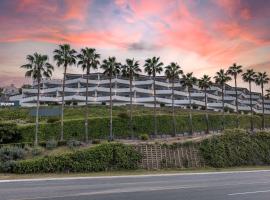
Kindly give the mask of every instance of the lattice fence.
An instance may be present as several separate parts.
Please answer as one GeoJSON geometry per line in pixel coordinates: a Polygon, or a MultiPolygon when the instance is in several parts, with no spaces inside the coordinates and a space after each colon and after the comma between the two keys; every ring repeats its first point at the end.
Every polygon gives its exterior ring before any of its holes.
{"type": "Polygon", "coordinates": [[[141,145],[136,145],[135,147],[143,156],[141,163],[141,167],[146,169],[150,169],[173,168],[195,168],[204,167],[205,165],[203,160],[199,154],[198,148],[194,145],[182,146],[173,147],[165,145],[155,144],[139,144],[141,145]]]}

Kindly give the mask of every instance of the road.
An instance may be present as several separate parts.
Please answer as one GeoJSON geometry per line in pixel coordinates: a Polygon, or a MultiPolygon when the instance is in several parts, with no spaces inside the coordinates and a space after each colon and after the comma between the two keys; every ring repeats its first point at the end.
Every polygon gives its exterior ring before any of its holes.
{"type": "Polygon", "coordinates": [[[85,177],[52,179],[22,180],[8,180],[0,181],[0,199],[3,200],[89,200],[183,200],[259,200],[270,200],[270,171],[237,172],[207,173],[178,174],[160,175],[125,176],[121,177],[85,177]]]}

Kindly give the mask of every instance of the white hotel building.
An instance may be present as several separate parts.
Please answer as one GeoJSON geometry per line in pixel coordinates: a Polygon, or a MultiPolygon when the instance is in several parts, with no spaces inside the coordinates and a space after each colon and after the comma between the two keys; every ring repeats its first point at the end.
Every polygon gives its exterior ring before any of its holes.
{"type": "MultiPolygon", "coordinates": [[[[86,87],[86,75],[74,74],[67,74],[65,88],[64,101],[68,104],[85,105],[86,87]]],[[[110,100],[110,94],[109,79],[101,73],[93,73],[89,75],[89,99],[89,104],[108,104],[110,100]]],[[[153,82],[151,78],[145,75],[141,75],[134,79],[132,87],[133,104],[152,107],[154,102],[153,91],[153,82]]],[[[51,79],[53,80],[42,80],[41,85],[40,102],[45,105],[54,104],[60,104],[62,99],[62,80],[51,79]]],[[[129,104],[130,98],[129,80],[120,76],[112,78],[112,97],[114,105],[124,105],[129,104]]],[[[171,106],[171,85],[165,76],[156,76],[156,85],[157,105],[171,106]]],[[[222,108],[221,88],[215,85],[208,89],[207,93],[209,110],[220,111],[222,108]]],[[[20,105],[26,107],[35,106],[37,98],[37,85],[35,82],[30,89],[22,89],[22,96],[13,97],[13,99],[17,99],[20,101],[20,105]]],[[[175,106],[185,108],[189,105],[189,99],[187,89],[182,87],[178,80],[175,84],[174,91],[175,97],[175,106]]],[[[246,112],[250,112],[250,92],[245,88],[238,88],[238,99],[239,111],[246,112]]],[[[194,85],[191,95],[191,99],[192,105],[198,109],[202,108],[205,104],[204,99],[204,92],[196,85],[194,85]]],[[[236,100],[234,87],[226,85],[225,90],[225,106],[231,110],[236,110],[235,104],[236,100]]],[[[253,92],[252,95],[252,102],[254,113],[262,113],[262,97],[260,93],[253,92]]],[[[270,100],[265,100],[265,113],[270,115],[270,100]]]]}

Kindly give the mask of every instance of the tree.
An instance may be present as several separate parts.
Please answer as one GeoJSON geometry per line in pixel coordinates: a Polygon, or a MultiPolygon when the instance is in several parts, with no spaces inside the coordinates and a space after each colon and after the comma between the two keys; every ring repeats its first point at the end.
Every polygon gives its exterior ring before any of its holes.
{"type": "Polygon", "coordinates": [[[134,139],[133,126],[132,109],[133,102],[132,98],[133,96],[132,92],[133,82],[133,78],[138,76],[141,71],[141,69],[139,67],[139,62],[134,60],[135,59],[126,59],[126,64],[124,65],[122,65],[122,75],[125,77],[129,78],[130,90],[130,125],[129,123],[130,127],[131,138],[134,139]]]}
{"type": "Polygon", "coordinates": [[[163,70],[162,65],[163,67],[163,63],[158,60],[161,58],[157,57],[153,57],[145,60],[144,70],[150,77],[151,75],[153,79],[153,83],[154,101],[154,131],[155,137],[157,134],[157,124],[156,107],[156,74],[160,74],[163,70]]]}
{"type": "Polygon", "coordinates": [[[209,123],[208,110],[207,112],[208,108],[208,102],[207,93],[207,89],[209,89],[213,84],[211,80],[211,79],[212,78],[207,75],[202,75],[204,76],[200,79],[199,80],[199,87],[204,91],[205,101],[205,111],[206,127],[206,134],[210,133],[209,132],[209,123]]]}
{"type": "Polygon", "coordinates": [[[227,72],[224,71],[224,69],[222,69],[218,72],[217,72],[215,77],[214,77],[216,84],[220,85],[222,92],[222,128],[224,131],[225,125],[224,126],[225,120],[225,115],[224,111],[225,113],[224,104],[225,104],[224,100],[224,96],[225,84],[232,79],[231,78],[227,73],[227,72]]]}
{"type": "Polygon", "coordinates": [[[259,73],[255,74],[255,83],[259,86],[261,87],[262,99],[262,127],[263,131],[265,128],[265,110],[264,99],[265,101],[264,96],[264,89],[265,83],[266,85],[269,81],[270,80],[266,72],[257,72],[259,73]]]}
{"type": "Polygon", "coordinates": [[[267,88],[265,97],[268,99],[270,99],[270,89],[268,89],[267,88]]]}
{"type": "Polygon", "coordinates": [[[100,68],[104,70],[103,74],[109,77],[110,87],[110,131],[109,140],[112,141],[113,141],[114,137],[113,139],[112,124],[112,77],[118,75],[120,72],[121,68],[121,64],[117,62],[115,57],[110,57],[107,59],[103,60],[103,63],[100,68]]]}
{"type": "Polygon", "coordinates": [[[244,81],[249,83],[249,93],[250,109],[250,114],[251,112],[250,121],[250,126],[252,133],[254,129],[253,116],[253,111],[252,94],[252,82],[256,81],[255,80],[255,75],[256,73],[252,70],[254,69],[248,69],[244,74],[243,72],[242,77],[244,81]]]}
{"type": "Polygon", "coordinates": [[[189,101],[189,117],[190,133],[192,136],[193,132],[193,127],[192,110],[192,106],[191,102],[192,104],[191,97],[191,91],[193,87],[197,82],[197,78],[193,76],[193,73],[188,73],[183,75],[181,80],[180,82],[185,89],[186,87],[188,91],[189,101]]]}
{"type": "Polygon", "coordinates": [[[58,67],[64,66],[64,71],[62,85],[62,97],[61,116],[61,129],[60,140],[63,141],[64,139],[63,129],[64,123],[64,107],[65,101],[64,103],[65,89],[65,84],[67,67],[76,64],[76,52],[73,48],[72,50],[69,44],[62,44],[64,45],[59,45],[59,48],[55,50],[54,51],[54,60],[55,60],[58,67]]]}
{"type": "Polygon", "coordinates": [[[242,67],[241,65],[237,65],[235,62],[232,66],[231,65],[227,71],[227,74],[232,76],[234,79],[235,84],[235,88],[236,104],[236,108],[237,118],[236,125],[237,123],[237,128],[239,128],[239,115],[238,102],[238,98],[237,83],[237,78],[238,74],[241,74],[243,72],[242,67]]]}
{"type": "Polygon", "coordinates": [[[77,55],[78,61],[77,65],[81,67],[83,71],[86,71],[86,97],[85,95],[86,100],[85,119],[85,141],[88,142],[88,126],[89,122],[88,118],[89,114],[88,101],[88,93],[89,77],[91,68],[93,69],[97,69],[97,68],[100,63],[99,60],[100,56],[101,55],[96,53],[96,49],[92,48],[87,48],[81,49],[81,53],[77,55]]]}
{"type": "Polygon", "coordinates": [[[35,138],[34,143],[36,147],[38,145],[38,141],[39,121],[39,116],[40,96],[40,84],[42,79],[45,78],[49,78],[52,76],[52,72],[54,69],[54,68],[48,61],[48,57],[49,56],[36,53],[32,54],[34,55],[28,55],[26,58],[26,59],[28,63],[24,65],[21,66],[21,68],[23,68],[27,70],[25,74],[26,77],[30,77],[35,81],[37,82],[37,98],[36,111],[35,138]]]}
{"type": "Polygon", "coordinates": [[[177,63],[172,62],[171,64],[165,67],[165,74],[167,78],[168,78],[172,85],[171,86],[172,96],[171,94],[172,106],[172,110],[173,128],[173,134],[175,137],[176,133],[176,126],[175,113],[174,96],[174,88],[175,80],[178,80],[180,75],[184,73],[183,72],[180,67],[177,63]]]}

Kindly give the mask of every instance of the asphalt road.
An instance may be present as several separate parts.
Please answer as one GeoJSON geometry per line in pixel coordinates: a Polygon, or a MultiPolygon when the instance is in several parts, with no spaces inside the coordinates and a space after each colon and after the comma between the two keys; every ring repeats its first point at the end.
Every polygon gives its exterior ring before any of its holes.
{"type": "Polygon", "coordinates": [[[70,178],[56,179],[23,180],[0,181],[0,199],[3,200],[89,200],[176,200],[251,200],[270,200],[270,171],[256,171],[251,172],[213,173],[186,174],[133,176],[119,177],[70,178]]]}

